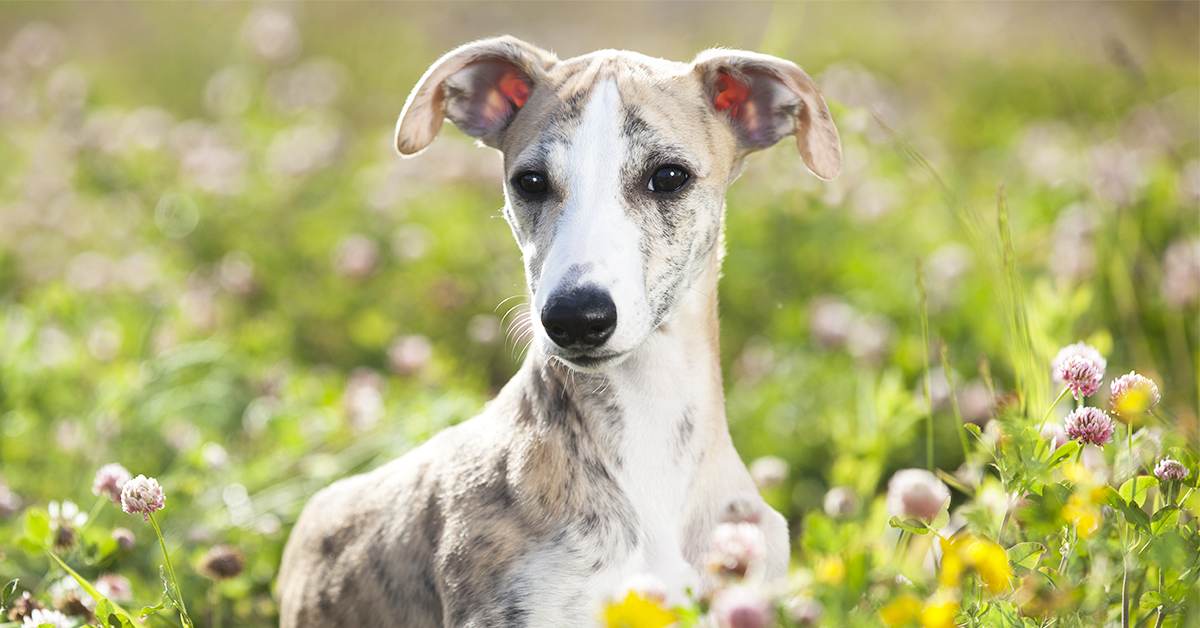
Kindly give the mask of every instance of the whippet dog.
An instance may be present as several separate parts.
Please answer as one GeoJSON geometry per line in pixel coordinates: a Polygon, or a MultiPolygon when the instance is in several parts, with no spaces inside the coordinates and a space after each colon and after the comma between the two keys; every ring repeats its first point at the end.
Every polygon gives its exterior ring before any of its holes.
{"type": "Polygon", "coordinates": [[[766,577],[784,577],[790,555],[785,519],[763,503],[727,432],[720,367],[717,292],[723,249],[724,195],[750,153],[794,136],[807,167],[821,179],[835,178],[841,167],[839,136],[823,99],[810,77],[792,62],[761,54],[721,49],[704,52],[688,65],[610,49],[566,60],[515,38],[504,37],[467,44],[438,59],[414,88],[397,122],[396,145],[402,155],[416,155],[433,141],[444,119],[503,154],[506,202],[503,211],[523,256],[533,334],[523,367],[479,416],[443,431],[405,456],[373,471],[337,482],[313,496],[290,534],[278,581],[282,625],[427,628],[596,626],[602,605],[633,574],[650,573],[666,584],[670,603],[713,584],[703,565],[723,505],[731,496],[752,494],[767,542],[766,577]]]}

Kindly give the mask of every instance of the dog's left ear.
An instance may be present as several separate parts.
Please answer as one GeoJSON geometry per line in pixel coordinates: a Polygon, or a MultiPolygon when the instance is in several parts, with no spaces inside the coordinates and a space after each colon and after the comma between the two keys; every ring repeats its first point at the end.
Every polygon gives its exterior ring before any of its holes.
{"type": "Polygon", "coordinates": [[[809,75],[792,62],[772,56],[750,52],[714,49],[702,53],[692,62],[716,111],[728,114],[744,150],[749,151],[767,148],[786,136],[795,135],[803,161],[815,175],[826,180],[835,178],[841,171],[841,155],[839,135],[822,95],[809,75]]]}
{"type": "Polygon", "coordinates": [[[547,68],[558,61],[552,53],[510,36],[505,36],[468,43],[448,53],[432,65],[411,92],[397,123],[396,132],[396,147],[402,155],[412,155],[421,151],[433,141],[445,118],[449,118],[460,130],[490,146],[497,147],[510,122],[544,77],[547,68]]]}

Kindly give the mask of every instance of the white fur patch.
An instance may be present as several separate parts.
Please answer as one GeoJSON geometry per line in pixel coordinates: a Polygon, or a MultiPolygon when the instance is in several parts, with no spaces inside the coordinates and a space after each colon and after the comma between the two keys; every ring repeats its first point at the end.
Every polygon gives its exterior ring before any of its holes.
{"type": "MultiPolygon", "coordinates": [[[[643,233],[626,215],[622,195],[621,168],[629,152],[628,139],[621,134],[622,102],[615,83],[608,81],[595,87],[585,108],[580,123],[562,155],[556,155],[565,175],[566,201],[558,218],[553,244],[543,263],[540,283],[534,296],[533,311],[540,312],[552,294],[568,286],[561,285],[573,269],[587,268],[583,276],[570,278],[584,284],[594,284],[608,291],[617,308],[617,327],[603,349],[607,353],[624,353],[636,348],[648,334],[651,317],[645,294],[644,270],[639,245],[643,233]]],[[[552,355],[555,347],[539,324],[539,337],[552,355]]]]}

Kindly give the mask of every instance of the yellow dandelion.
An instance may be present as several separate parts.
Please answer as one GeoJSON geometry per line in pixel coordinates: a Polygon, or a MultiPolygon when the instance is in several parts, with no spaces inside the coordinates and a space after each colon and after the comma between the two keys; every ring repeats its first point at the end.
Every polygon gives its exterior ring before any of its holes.
{"type": "Polygon", "coordinates": [[[819,560],[814,570],[814,577],[820,582],[830,585],[839,585],[844,581],[846,573],[845,563],[840,556],[828,556],[819,560]]]}
{"type": "Polygon", "coordinates": [[[660,607],[655,603],[631,591],[623,601],[609,605],[603,613],[607,628],[664,628],[676,622],[677,618],[673,613],[660,607]]]}
{"type": "Polygon", "coordinates": [[[918,599],[911,595],[906,594],[880,609],[880,614],[885,623],[889,626],[894,628],[908,623],[918,616],[922,609],[922,604],[918,599]]]}

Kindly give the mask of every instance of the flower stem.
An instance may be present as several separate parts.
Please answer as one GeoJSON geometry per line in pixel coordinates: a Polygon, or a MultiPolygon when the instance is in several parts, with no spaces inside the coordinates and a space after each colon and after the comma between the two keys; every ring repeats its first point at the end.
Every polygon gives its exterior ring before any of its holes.
{"type": "Polygon", "coordinates": [[[174,593],[171,597],[173,601],[177,600],[182,619],[185,626],[195,626],[187,612],[186,608],[169,556],[161,530],[152,512],[147,514],[154,528],[160,542],[169,576],[171,581],[170,586],[174,588],[174,593]]]}
{"type": "Polygon", "coordinates": [[[87,521],[83,525],[78,532],[79,537],[82,538],[84,534],[92,524],[98,515],[105,502],[110,501],[110,499],[106,496],[100,495],[97,500],[89,512],[87,521]]]}
{"type": "Polygon", "coordinates": [[[1062,391],[1045,413],[1039,425],[1039,432],[1043,429],[1050,415],[1059,402],[1066,396],[1070,389],[1069,387],[1064,386],[1062,391]]]}

